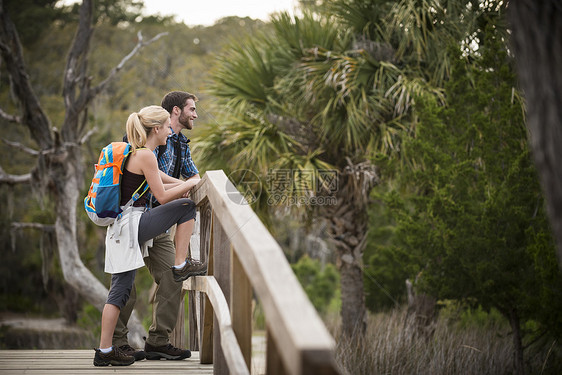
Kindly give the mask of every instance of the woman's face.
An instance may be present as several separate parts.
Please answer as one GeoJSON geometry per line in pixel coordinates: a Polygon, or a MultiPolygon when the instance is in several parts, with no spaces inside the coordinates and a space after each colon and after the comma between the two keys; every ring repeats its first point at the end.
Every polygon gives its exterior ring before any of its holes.
{"type": "Polygon", "coordinates": [[[158,134],[159,145],[165,145],[167,142],[167,138],[172,134],[170,118],[168,116],[168,119],[160,126],[158,134]]]}

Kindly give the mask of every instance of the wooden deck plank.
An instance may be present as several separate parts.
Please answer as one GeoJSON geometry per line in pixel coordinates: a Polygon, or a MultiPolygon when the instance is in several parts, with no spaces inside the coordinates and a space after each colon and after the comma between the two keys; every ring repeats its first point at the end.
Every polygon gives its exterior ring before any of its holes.
{"type": "Polygon", "coordinates": [[[152,374],[156,375],[169,374],[194,374],[208,375],[213,374],[213,365],[203,365],[199,363],[199,352],[193,352],[190,358],[179,361],[169,361],[165,360],[155,361],[142,360],[130,366],[108,367],[93,367],[94,350],[0,350],[0,374],[30,374],[34,375],[45,374],[86,374],[91,375],[112,373],[114,372],[145,375],[152,374]]]}

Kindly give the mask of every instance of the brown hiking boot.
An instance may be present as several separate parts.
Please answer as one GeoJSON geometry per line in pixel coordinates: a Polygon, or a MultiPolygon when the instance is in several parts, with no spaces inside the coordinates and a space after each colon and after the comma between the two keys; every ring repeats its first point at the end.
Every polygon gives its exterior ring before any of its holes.
{"type": "Polygon", "coordinates": [[[145,359],[146,355],[144,351],[142,350],[137,350],[131,347],[131,346],[127,344],[119,347],[120,350],[126,354],[134,357],[135,361],[139,361],[145,359]]]}
{"type": "Polygon", "coordinates": [[[191,356],[190,350],[186,350],[174,347],[173,345],[169,344],[162,346],[158,346],[158,347],[145,343],[145,351],[147,360],[159,360],[162,358],[169,360],[182,360],[191,356]]]}
{"type": "Polygon", "coordinates": [[[108,353],[102,353],[99,349],[95,349],[95,354],[93,362],[94,366],[110,366],[108,365],[117,366],[125,366],[133,364],[135,361],[134,357],[126,354],[117,347],[114,346],[112,351],[108,353]]]}
{"type": "Polygon", "coordinates": [[[181,269],[177,269],[172,266],[172,271],[175,282],[181,282],[188,279],[189,277],[194,276],[205,275],[207,270],[207,263],[202,263],[189,257],[186,259],[186,263],[181,269]]]}

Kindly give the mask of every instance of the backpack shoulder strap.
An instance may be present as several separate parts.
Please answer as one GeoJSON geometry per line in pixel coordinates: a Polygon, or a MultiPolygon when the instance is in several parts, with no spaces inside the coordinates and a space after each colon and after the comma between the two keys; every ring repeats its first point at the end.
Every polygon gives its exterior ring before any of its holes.
{"type": "Polygon", "coordinates": [[[137,189],[133,192],[132,196],[128,202],[123,206],[123,211],[130,207],[148,191],[149,187],[148,182],[147,184],[146,178],[137,189]]]}

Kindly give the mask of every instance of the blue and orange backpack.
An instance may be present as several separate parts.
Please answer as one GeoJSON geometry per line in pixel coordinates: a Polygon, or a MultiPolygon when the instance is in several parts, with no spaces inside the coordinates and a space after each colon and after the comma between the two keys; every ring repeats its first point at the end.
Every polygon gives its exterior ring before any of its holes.
{"type": "Polygon", "coordinates": [[[125,209],[129,207],[145,193],[149,188],[148,184],[145,180],[134,193],[132,197],[122,209],[120,205],[121,195],[121,181],[126,162],[132,151],[130,143],[121,142],[113,142],[102,149],[98,162],[95,166],[95,172],[87,195],[84,200],[84,207],[90,219],[96,224],[100,226],[107,226],[112,224],[122,213],[125,209]]]}

